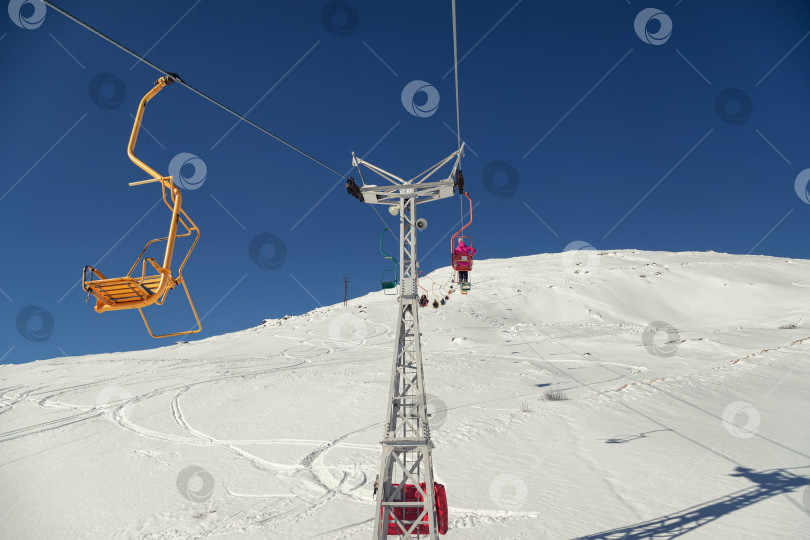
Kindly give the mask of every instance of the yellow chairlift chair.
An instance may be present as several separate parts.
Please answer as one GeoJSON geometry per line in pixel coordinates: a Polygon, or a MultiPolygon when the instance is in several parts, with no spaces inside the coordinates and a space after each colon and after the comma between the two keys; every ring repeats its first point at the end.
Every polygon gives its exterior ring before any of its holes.
{"type": "Polygon", "coordinates": [[[134,149],[146,104],[167,85],[175,82],[175,77],[165,76],[160,78],[140,102],[128,146],[128,157],[153,178],[128,184],[132,186],[160,182],[164,202],[172,213],[168,236],[149,241],[126,275],[118,278],[108,278],[96,268],[85,266],[83,273],[83,289],[97,299],[95,311],[101,313],[108,311],[131,309],[138,309],[150,335],[155,338],[175,336],[201,332],[201,323],[182,274],[182,270],[199,239],[200,232],[198,228],[181,207],[181,191],[174,185],[172,176],[162,176],[134,155],[134,149]],[[169,290],[174,288],[177,284],[182,284],[196,320],[197,329],[157,335],[153,333],[142,309],[153,304],[162,305],[169,290]],[[176,277],[172,277],[171,264],[176,238],[190,237],[193,233],[195,237],[185,257],[178,268],[176,277]],[[166,248],[162,265],[153,258],[143,258],[150,245],[166,240],[166,248]],[[143,257],[140,275],[132,275],[143,257]],[[178,224],[182,225],[186,232],[177,235],[178,224]],[[167,191],[171,196],[171,204],[167,197],[167,191]]]}

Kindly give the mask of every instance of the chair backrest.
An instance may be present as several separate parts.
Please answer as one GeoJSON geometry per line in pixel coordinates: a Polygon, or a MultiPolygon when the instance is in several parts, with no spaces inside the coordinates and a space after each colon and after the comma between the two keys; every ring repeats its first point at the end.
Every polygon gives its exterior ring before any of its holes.
{"type": "MultiPolygon", "coordinates": [[[[173,183],[173,179],[170,175],[164,177],[136,156],[134,152],[146,105],[158,93],[166,86],[173,83],[174,79],[168,75],[157,80],[155,86],[140,100],[127,149],[128,156],[132,162],[151,176],[151,180],[130,183],[130,186],[140,185],[153,182],[161,182],[163,189],[163,196],[164,202],[172,211],[172,219],[162,266],[166,270],[170,270],[174,247],[177,234],[178,218],[182,210],[182,196],[179,189],[173,183]],[[166,196],[167,189],[170,194],[172,202],[171,205],[166,196]]],[[[171,272],[161,272],[167,280],[171,272]]]]}

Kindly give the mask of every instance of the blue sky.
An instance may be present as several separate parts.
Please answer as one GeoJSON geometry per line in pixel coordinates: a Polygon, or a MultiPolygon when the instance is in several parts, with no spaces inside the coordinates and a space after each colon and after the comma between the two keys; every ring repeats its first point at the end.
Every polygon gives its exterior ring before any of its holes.
{"type": "MultiPolygon", "coordinates": [[[[597,249],[702,250],[806,258],[810,207],[796,192],[808,182],[807,128],[810,123],[810,5],[800,1],[568,1],[470,2],[458,1],[461,134],[470,147],[461,165],[476,207],[471,236],[481,259],[561,251],[573,241],[587,242],[597,249]]],[[[7,363],[172,344],[148,337],[136,311],[96,314],[78,284],[82,266],[95,263],[108,276],[124,275],[147,240],[167,233],[169,212],[157,205],[158,186],[127,187],[127,182],[146,177],[126,157],[126,146],[137,102],[160,74],[49,9],[43,17],[32,3],[12,0],[0,23],[3,131],[0,188],[0,358],[7,363]]],[[[392,172],[409,178],[456,149],[450,2],[293,1],[232,4],[210,0],[115,2],[62,0],[61,6],[196,87],[342,172],[350,170],[351,150],[392,172]],[[402,90],[415,79],[430,84],[440,97],[436,109],[417,117],[403,105],[402,90]]],[[[185,272],[203,321],[204,331],[191,339],[245,329],[262,321],[342,301],[344,275],[354,297],[375,289],[386,264],[377,250],[382,224],[370,208],[347,196],[341,179],[231,116],[177,84],[162,91],[149,106],[136,153],[164,174],[177,154],[191,153],[205,164],[205,180],[184,192],[184,206],[203,232],[185,272]],[[274,268],[261,268],[250,256],[250,243],[271,235],[285,247],[264,249],[274,268]]],[[[419,237],[422,267],[428,270],[448,265],[448,233],[460,220],[457,198],[419,207],[430,226],[419,237]]],[[[189,328],[192,319],[176,290],[164,307],[148,310],[160,329],[189,328]]],[[[422,107],[426,93],[412,98],[422,107]]]]}

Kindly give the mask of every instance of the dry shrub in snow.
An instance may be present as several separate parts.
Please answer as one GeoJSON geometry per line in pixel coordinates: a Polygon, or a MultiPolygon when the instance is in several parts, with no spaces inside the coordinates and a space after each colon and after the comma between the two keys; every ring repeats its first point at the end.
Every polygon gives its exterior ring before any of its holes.
{"type": "Polygon", "coordinates": [[[546,391],[543,396],[543,401],[563,401],[569,399],[565,392],[559,389],[552,389],[546,391]]]}

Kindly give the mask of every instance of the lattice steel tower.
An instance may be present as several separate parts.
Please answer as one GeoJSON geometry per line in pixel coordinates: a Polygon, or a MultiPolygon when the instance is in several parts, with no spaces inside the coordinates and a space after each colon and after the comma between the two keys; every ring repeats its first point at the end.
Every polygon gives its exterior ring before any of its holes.
{"type": "Polygon", "coordinates": [[[455,175],[463,152],[463,144],[460,149],[416,177],[406,181],[354,156],[353,162],[362,177],[361,164],[382,177],[391,185],[377,186],[369,185],[348,187],[350,192],[367,203],[387,205],[397,209],[400,217],[399,244],[400,283],[397,332],[390,384],[379,477],[373,539],[384,540],[390,535],[406,539],[425,537],[436,540],[439,534],[429,426],[427,411],[418,314],[419,305],[417,289],[417,230],[424,228],[424,222],[417,221],[417,205],[453,196],[455,175]],[[452,160],[453,164],[449,178],[432,182],[425,181],[452,160]]]}

